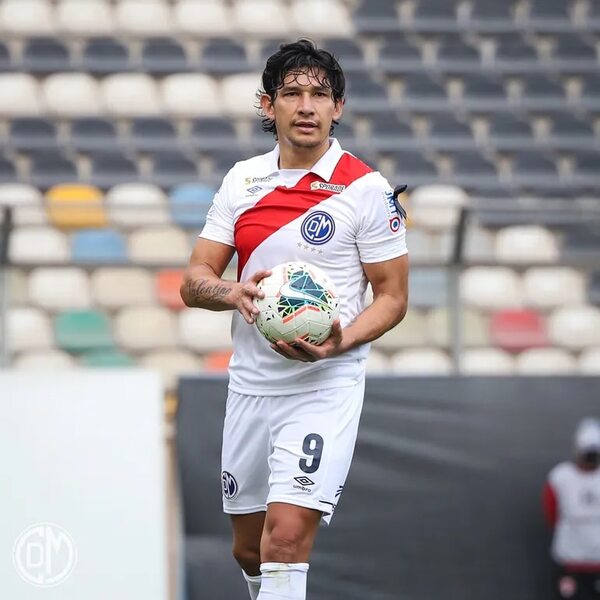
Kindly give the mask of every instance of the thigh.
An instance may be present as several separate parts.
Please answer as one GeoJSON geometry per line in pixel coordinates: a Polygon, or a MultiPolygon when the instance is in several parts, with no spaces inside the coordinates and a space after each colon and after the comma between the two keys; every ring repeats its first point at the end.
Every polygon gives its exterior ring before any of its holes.
{"type": "Polygon", "coordinates": [[[223,509],[226,514],[246,514],[265,511],[268,491],[268,457],[270,453],[270,437],[266,414],[268,406],[264,397],[247,396],[230,392],[227,401],[223,435],[222,458],[222,471],[223,509]]]}
{"type": "Polygon", "coordinates": [[[272,410],[272,437],[273,451],[269,459],[270,470],[268,503],[278,502],[288,503],[322,512],[325,522],[329,522],[339,500],[350,466],[355,445],[364,393],[364,383],[356,386],[323,390],[273,399],[272,410]]]}

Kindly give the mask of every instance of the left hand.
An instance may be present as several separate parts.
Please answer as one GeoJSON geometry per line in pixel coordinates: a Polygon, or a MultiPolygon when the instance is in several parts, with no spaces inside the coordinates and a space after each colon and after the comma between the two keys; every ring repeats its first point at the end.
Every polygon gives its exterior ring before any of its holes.
{"type": "Polygon", "coordinates": [[[314,345],[300,338],[295,339],[292,346],[284,341],[279,341],[275,344],[271,344],[271,348],[279,354],[284,357],[291,360],[298,360],[304,362],[315,362],[319,360],[336,356],[344,352],[348,349],[343,339],[343,332],[340,321],[337,320],[333,322],[331,332],[328,338],[320,345],[314,345]]]}

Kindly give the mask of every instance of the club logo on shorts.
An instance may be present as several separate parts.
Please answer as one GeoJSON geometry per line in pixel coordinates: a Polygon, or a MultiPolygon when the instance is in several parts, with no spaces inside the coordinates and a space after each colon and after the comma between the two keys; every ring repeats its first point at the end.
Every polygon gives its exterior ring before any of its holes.
{"type": "Polygon", "coordinates": [[[305,241],[315,245],[321,245],[326,243],[331,240],[335,232],[335,224],[333,219],[328,213],[321,211],[316,211],[309,214],[304,220],[301,226],[301,234],[305,241]]]}
{"type": "Polygon", "coordinates": [[[314,485],[315,482],[314,482],[309,478],[305,476],[301,476],[293,478],[301,485],[306,486],[314,485]]]}
{"type": "Polygon", "coordinates": [[[234,499],[237,495],[239,491],[238,483],[234,477],[228,471],[222,471],[222,483],[223,495],[226,499],[230,500],[234,499]]]}

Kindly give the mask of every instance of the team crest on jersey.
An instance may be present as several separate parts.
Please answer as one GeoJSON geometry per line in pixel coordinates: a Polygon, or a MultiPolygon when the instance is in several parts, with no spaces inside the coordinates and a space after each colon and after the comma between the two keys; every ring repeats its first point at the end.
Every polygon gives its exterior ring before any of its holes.
{"type": "Polygon", "coordinates": [[[310,188],[312,191],[318,190],[322,190],[336,193],[340,193],[346,189],[346,185],[336,184],[332,184],[324,182],[318,182],[316,181],[311,183],[310,188]]]}
{"type": "Polygon", "coordinates": [[[335,232],[335,223],[332,217],[327,213],[323,211],[316,211],[309,214],[304,220],[301,226],[301,233],[304,240],[311,244],[318,245],[324,244],[331,240],[335,232]]]}
{"type": "Polygon", "coordinates": [[[226,499],[230,500],[234,499],[237,495],[239,491],[238,483],[232,474],[226,471],[222,471],[222,483],[223,495],[226,499]]]}

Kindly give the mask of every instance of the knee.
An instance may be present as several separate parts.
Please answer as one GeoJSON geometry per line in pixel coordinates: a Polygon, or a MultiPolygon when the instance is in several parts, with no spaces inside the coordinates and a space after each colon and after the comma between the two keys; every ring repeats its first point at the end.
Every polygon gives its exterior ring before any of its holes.
{"type": "Polygon", "coordinates": [[[261,565],[260,549],[236,543],[233,547],[233,556],[242,569],[249,575],[256,575],[260,574],[260,563],[261,565]]]}
{"type": "Polygon", "coordinates": [[[298,562],[301,556],[305,555],[307,542],[306,537],[301,528],[288,525],[275,525],[272,530],[265,532],[262,545],[263,562],[298,562]]]}

